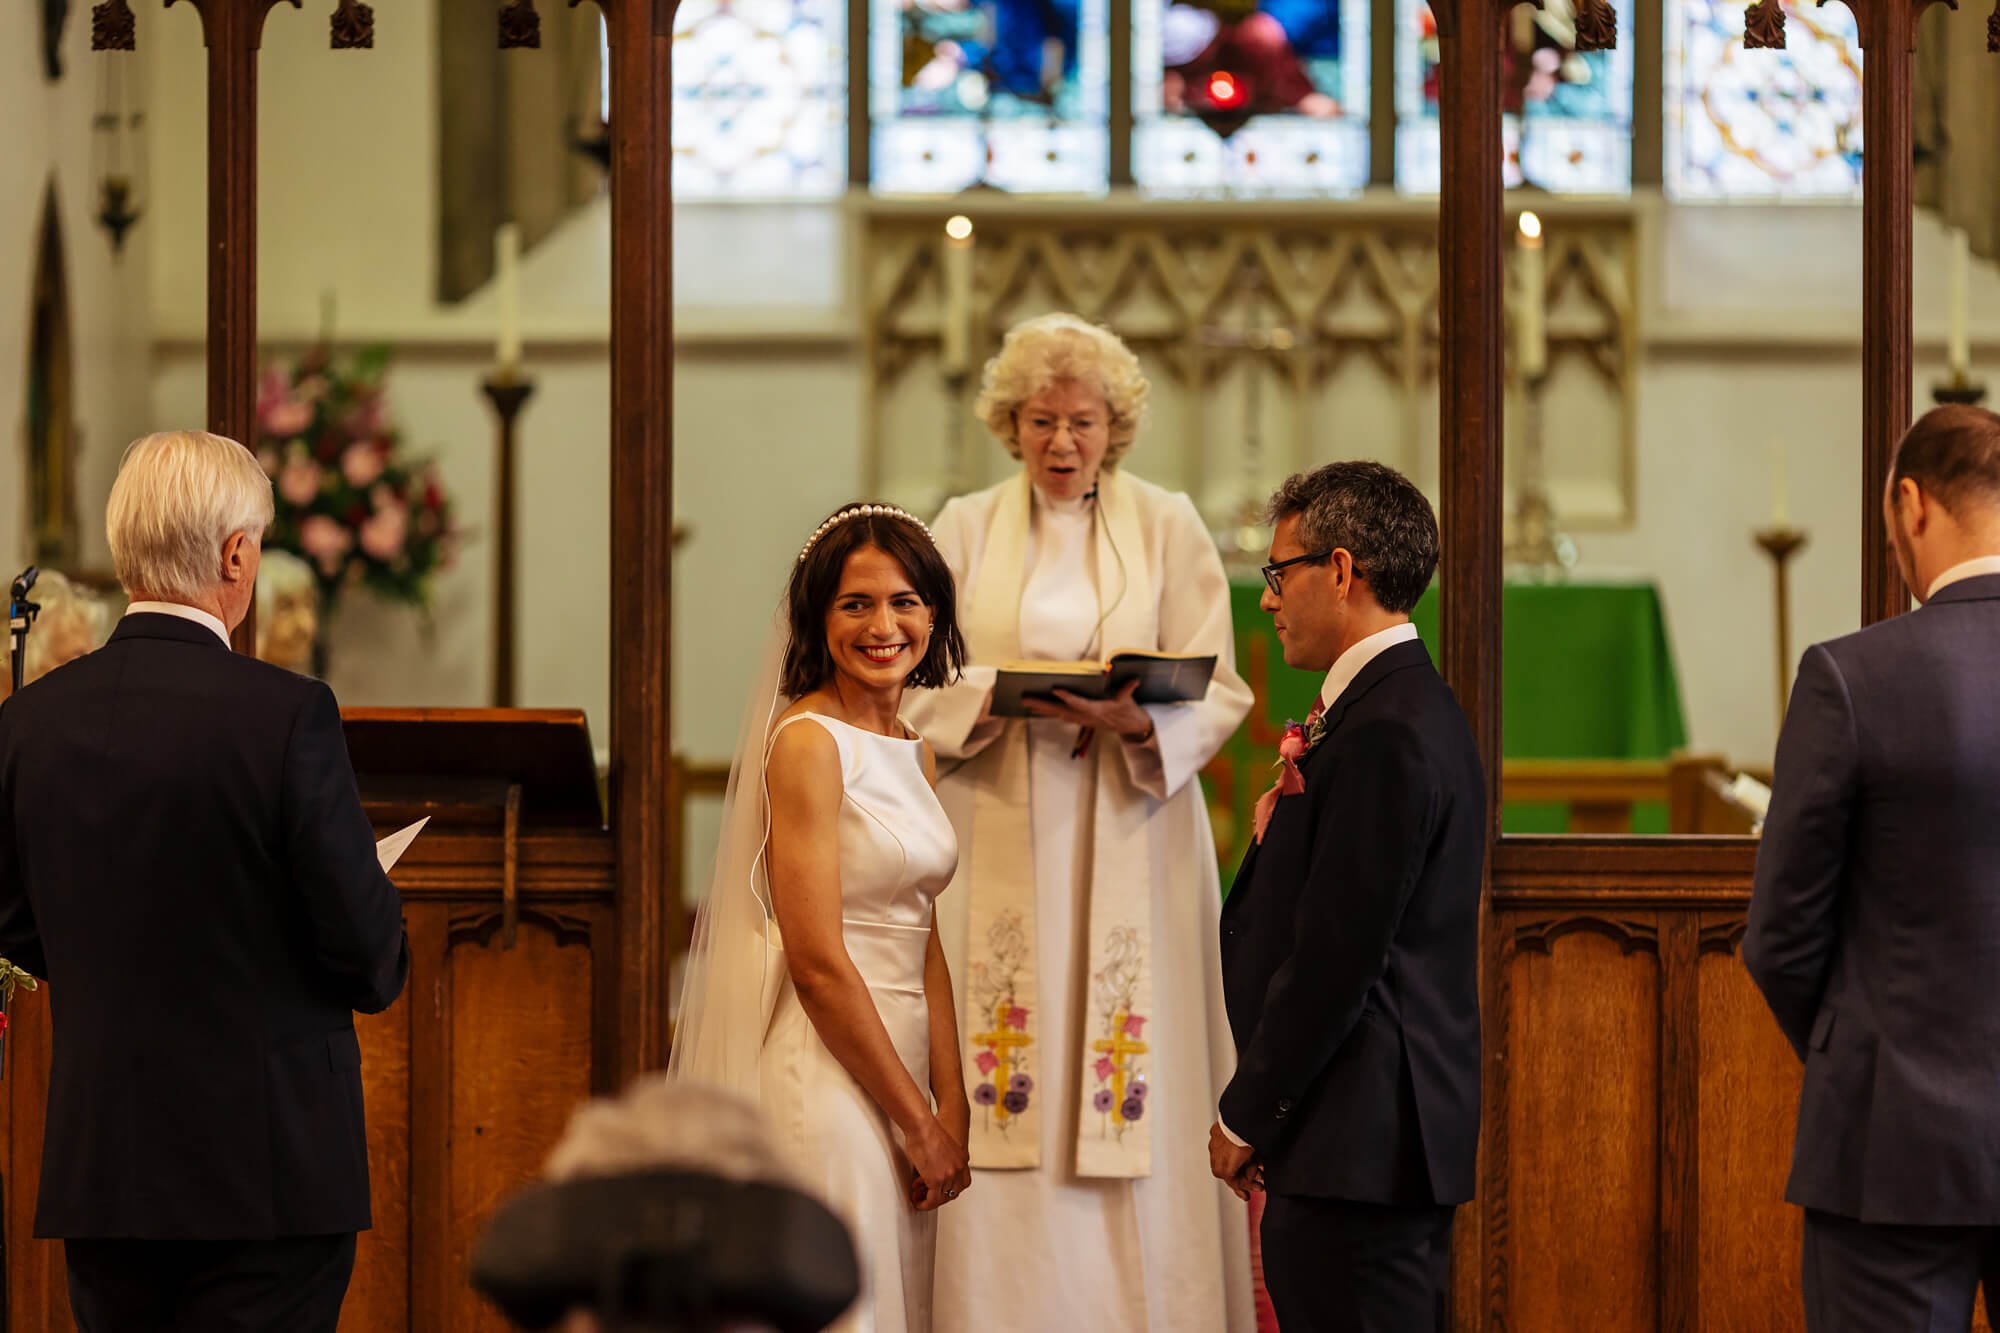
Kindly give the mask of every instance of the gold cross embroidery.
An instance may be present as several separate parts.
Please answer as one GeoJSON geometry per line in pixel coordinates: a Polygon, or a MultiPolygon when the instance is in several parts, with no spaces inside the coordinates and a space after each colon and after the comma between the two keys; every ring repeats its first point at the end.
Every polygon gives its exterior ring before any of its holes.
{"type": "Polygon", "coordinates": [[[1113,1067],[1111,1085],[1113,1114],[1117,1112],[1124,1102],[1127,1076],[1126,1057],[1148,1053],[1148,1043],[1126,1035],[1126,1024],[1129,1017],[1129,1009],[1121,1007],[1114,1012],[1110,1037],[1098,1040],[1091,1045],[1094,1051],[1111,1056],[1113,1067]]]}
{"type": "Polygon", "coordinates": [[[1006,1019],[1014,1005],[1012,996],[999,999],[994,1008],[993,1031],[974,1034],[974,1040],[993,1050],[1000,1062],[995,1077],[996,1092],[995,1113],[1002,1126],[1013,1117],[1004,1104],[1004,1097],[1015,1066],[1014,1053],[1017,1048],[1024,1048],[1033,1044],[1034,1039],[1025,1032],[1009,1028],[1006,1019]]]}

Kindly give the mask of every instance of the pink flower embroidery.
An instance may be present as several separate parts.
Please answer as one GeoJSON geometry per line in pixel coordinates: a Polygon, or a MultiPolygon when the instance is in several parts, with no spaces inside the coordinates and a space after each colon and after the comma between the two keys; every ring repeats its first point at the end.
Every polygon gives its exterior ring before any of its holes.
{"type": "Polygon", "coordinates": [[[1125,1035],[1134,1039],[1140,1038],[1146,1020],[1143,1016],[1135,1015],[1127,1015],[1123,1026],[1125,1035]]]}
{"type": "Polygon", "coordinates": [[[1107,1056],[1100,1056],[1096,1061],[1093,1067],[1094,1072],[1099,1080],[1109,1080],[1115,1071],[1114,1062],[1107,1056]]]}
{"type": "Polygon", "coordinates": [[[982,1050],[975,1058],[974,1063],[982,1074],[990,1074],[1000,1062],[991,1050],[982,1050]]]}
{"type": "Polygon", "coordinates": [[[1025,1030],[1028,1020],[1028,1010],[1024,1007],[1017,1005],[1010,1007],[1007,1016],[1007,1025],[1016,1030],[1025,1030]]]}

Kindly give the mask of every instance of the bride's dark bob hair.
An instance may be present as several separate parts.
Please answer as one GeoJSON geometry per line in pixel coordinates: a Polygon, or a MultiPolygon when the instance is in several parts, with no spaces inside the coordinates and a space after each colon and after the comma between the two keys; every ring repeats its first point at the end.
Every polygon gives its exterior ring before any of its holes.
{"type": "MultiPolygon", "coordinates": [[[[792,572],[787,594],[790,641],[784,662],[783,693],[796,700],[827,684],[835,668],[826,641],[826,617],[836,595],[848,556],[865,547],[877,547],[900,565],[919,598],[935,613],[927,653],[905,680],[909,688],[933,688],[956,682],[965,663],[966,651],[956,614],[956,590],[953,576],[928,532],[913,520],[887,511],[885,506],[875,512],[858,514],[822,529],[792,572]]],[[[862,506],[846,505],[836,515],[862,506]]]]}

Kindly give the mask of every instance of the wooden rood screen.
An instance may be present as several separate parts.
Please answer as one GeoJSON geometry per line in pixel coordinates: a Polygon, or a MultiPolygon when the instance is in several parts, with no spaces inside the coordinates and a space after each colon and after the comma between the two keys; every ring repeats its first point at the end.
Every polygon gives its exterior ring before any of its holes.
{"type": "MultiPolygon", "coordinates": [[[[611,602],[612,756],[605,809],[599,808],[580,717],[496,710],[349,717],[370,814],[384,834],[419,812],[435,819],[395,871],[413,948],[410,986],[389,1012],[360,1021],[376,1224],[362,1239],[342,1328],[371,1332],[505,1327],[467,1288],[464,1268],[479,1226],[497,1200],[536,1171],[576,1103],[665,1062],[668,941],[684,936],[668,885],[671,513],[669,232],[668,57],[673,6],[663,0],[599,0],[610,29],[612,87],[611,602]],[[424,762],[388,764],[369,750],[387,733],[424,762]],[[553,784],[541,762],[566,752],[585,766],[553,784]],[[439,771],[433,756],[478,762],[439,771]]],[[[245,442],[253,430],[256,359],[257,59],[263,26],[278,0],[190,0],[207,40],[209,145],[208,424],[245,442]]],[[[46,1086],[51,992],[46,988],[18,1000],[0,1111],[9,1329],[70,1330],[60,1245],[30,1240],[46,1086]]],[[[373,11],[358,0],[329,1],[329,42],[364,62],[374,39],[373,11]]],[[[128,0],[104,0],[93,11],[93,47],[133,50],[141,34],[128,0]]],[[[509,0],[488,40],[531,47],[538,23],[532,0],[509,0]]],[[[236,641],[246,651],[255,639],[247,621],[236,641]]]]}
{"type": "MultiPolygon", "coordinates": [[[[1741,967],[1740,952],[1755,846],[1743,839],[1503,838],[1493,829],[1483,951],[1486,1067],[1480,1199],[1461,1213],[1452,1277],[1458,1330],[1778,1330],[1802,1326],[1796,1279],[1800,1215],[1782,1204],[1800,1070],[1741,967]]],[[[1511,7],[1500,0],[1433,0],[1442,44],[1442,290],[1443,668],[1473,721],[1489,776],[1500,774],[1499,683],[1502,470],[1500,45],[1497,30],[1511,7]]],[[[1890,455],[1911,415],[1911,64],[1916,25],[1930,0],[1851,0],[1866,50],[1863,469],[1858,484],[1864,622],[1898,613],[1908,605],[1880,527],[1879,504],[1890,455]]],[[[1749,12],[1751,44],[1783,44],[1778,0],[1760,0],[1749,12]]],[[[1578,33],[1619,40],[1607,0],[1581,0],[1578,33]]]]}
{"type": "MultiPolygon", "coordinates": [[[[612,72],[612,751],[607,830],[515,828],[511,860],[505,800],[495,829],[421,845],[401,878],[428,980],[366,1030],[374,1181],[390,1223],[366,1240],[347,1326],[358,1329],[498,1327],[463,1287],[463,1260],[484,1210],[537,1163],[568,1101],[664,1061],[668,941],[681,935],[669,893],[670,741],[668,628],[671,559],[669,55],[671,0],[599,0],[609,23],[612,72]]],[[[1755,848],[1741,839],[1501,839],[1495,817],[1483,956],[1488,1065],[1480,1200],[1462,1212],[1453,1276],[1459,1330],[1779,1329],[1796,1327],[1796,1215],[1779,1203],[1798,1072],[1737,961],[1755,848]]],[[[1491,781],[1498,781],[1502,454],[1501,0],[1433,0],[1442,49],[1442,320],[1443,669],[1471,716],[1491,781]]],[[[1910,86],[1913,33],[1928,0],[1852,0],[1866,51],[1864,464],[1859,484],[1864,619],[1894,615],[1906,605],[1875,516],[1890,450],[1911,416],[1910,86]]],[[[209,418],[214,429],[245,439],[251,424],[255,362],[256,70],[258,37],[274,0],[194,0],[209,47],[209,418]]],[[[68,1328],[57,1248],[27,1241],[47,1034],[31,996],[21,1007],[4,1109],[10,1308],[16,1329],[68,1328]]],[[[126,0],[103,0],[93,15],[93,45],[131,47],[136,27],[126,0]]],[[[372,45],[372,10],[341,0],[328,18],[334,46],[372,45]]],[[[497,25],[508,44],[533,45],[535,0],[507,0],[497,25]]],[[[1609,0],[1581,0],[1582,40],[1620,41],[1609,0]]],[[[1778,35],[1776,0],[1760,0],[1750,14],[1753,39],[1778,35]]]]}

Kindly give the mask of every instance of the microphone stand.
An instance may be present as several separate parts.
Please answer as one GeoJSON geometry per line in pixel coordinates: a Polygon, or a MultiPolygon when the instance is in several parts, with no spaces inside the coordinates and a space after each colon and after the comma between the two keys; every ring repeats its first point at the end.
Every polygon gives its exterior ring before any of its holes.
{"type": "MultiPolygon", "coordinates": [[[[11,683],[10,698],[23,687],[25,668],[25,647],[28,634],[40,610],[40,605],[28,599],[39,575],[38,567],[31,565],[11,583],[7,613],[11,683]]],[[[0,985],[0,1077],[4,1077],[6,1041],[9,1001],[13,988],[10,971],[8,982],[0,985]]],[[[11,1302],[0,1292],[0,1333],[6,1333],[11,1324],[11,1302]]],[[[0,1216],[0,1272],[7,1271],[7,1248],[4,1216],[0,1216]]],[[[0,1197],[4,1197],[4,1178],[0,1178],[0,1197]]]]}
{"type": "Polygon", "coordinates": [[[12,691],[19,691],[24,684],[25,646],[27,635],[40,609],[39,604],[29,601],[28,596],[39,576],[39,568],[31,565],[13,581],[10,589],[7,620],[8,626],[12,691]]]}

